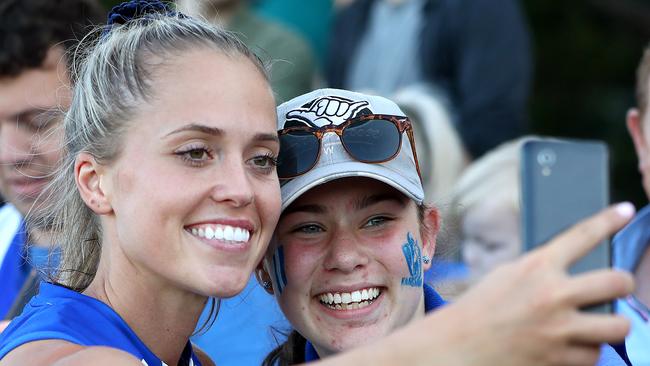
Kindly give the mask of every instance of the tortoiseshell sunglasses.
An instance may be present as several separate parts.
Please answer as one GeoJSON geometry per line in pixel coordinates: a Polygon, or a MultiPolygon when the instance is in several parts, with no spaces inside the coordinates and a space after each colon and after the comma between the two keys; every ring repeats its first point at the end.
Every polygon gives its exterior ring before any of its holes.
{"type": "Polygon", "coordinates": [[[409,139],[418,174],[421,180],[420,170],[415,145],[412,126],[408,117],[391,115],[369,114],[350,119],[338,125],[329,124],[321,127],[299,126],[293,126],[279,130],[280,148],[277,170],[279,178],[284,180],[291,179],[304,174],[314,168],[319,160],[321,152],[321,140],[326,133],[333,132],[338,135],[344,148],[349,155],[359,162],[374,164],[384,163],[394,158],[399,154],[402,143],[402,135],[405,131],[409,139]]]}

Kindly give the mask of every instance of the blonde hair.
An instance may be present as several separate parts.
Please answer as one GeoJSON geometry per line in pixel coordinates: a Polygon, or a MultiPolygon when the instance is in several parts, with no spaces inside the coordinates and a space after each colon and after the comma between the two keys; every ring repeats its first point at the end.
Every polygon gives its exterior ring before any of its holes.
{"type": "Polygon", "coordinates": [[[441,208],[445,207],[454,185],[468,163],[468,155],[462,142],[453,124],[451,115],[442,98],[433,91],[423,86],[416,85],[398,91],[392,98],[409,117],[412,121],[425,193],[425,201],[441,208]]]}
{"type": "Polygon", "coordinates": [[[478,204],[487,198],[496,196],[503,199],[514,209],[519,213],[519,186],[520,154],[521,146],[532,137],[527,136],[501,144],[471,164],[460,177],[453,191],[453,205],[456,210],[464,211],[478,204]]]}
{"type": "Polygon", "coordinates": [[[82,152],[90,153],[100,164],[108,164],[120,155],[122,135],[128,127],[128,121],[140,104],[148,102],[154,94],[153,85],[154,73],[168,58],[180,56],[188,50],[202,47],[214,49],[230,57],[243,56],[255,64],[268,81],[266,69],[259,59],[233,35],[221,29],[201,21],[176,15],[148,14],[143,18],[130,20],[124,24],[114,26],[100,35],[100,28],[82,40],[72,58],[74,91],[72,103],[64,121],[64,148],[62,162],[53,181],[39,201],[37,211],[30,220],[30,224],[39,227],[45,226],[53,232],[55,242],[61,246],[61,262],[53,280],[81,292],[90,284],[96,272],[102,245],[102,230],[98,217],[85,204],[76,188],[74,166],[77,155],[82,152]]]}
{"type": "Polygon", "coordinates": [[[445,220],[452,229],[453,234],[450,239],[451,243],[448,249],[452,256],[458,256],[460,248],[458,244],[462,238],[460,227],[462,219],[468,210],[489,199],[498,199],[506,203],[517,216],[520,212],[520,152],[523,144],[539,137],[533,136],[524,136],[504,143],[491,150],[468,166],[458,180],[452,194],[451,207],[445,220]]]}

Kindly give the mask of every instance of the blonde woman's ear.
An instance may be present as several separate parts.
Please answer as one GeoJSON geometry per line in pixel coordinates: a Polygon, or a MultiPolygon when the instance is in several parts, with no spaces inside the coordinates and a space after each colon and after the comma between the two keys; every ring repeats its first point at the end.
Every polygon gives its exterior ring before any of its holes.
{"type": "Polygon", "coordinates": [[[82,199],[89,208],[98,215],[105,215],[112,212],[112,206],[104,189],[102,182],[104,167],[100,165],[92,155],[82,152],[76,157],[74,171],[77,188],[82,199]]]}

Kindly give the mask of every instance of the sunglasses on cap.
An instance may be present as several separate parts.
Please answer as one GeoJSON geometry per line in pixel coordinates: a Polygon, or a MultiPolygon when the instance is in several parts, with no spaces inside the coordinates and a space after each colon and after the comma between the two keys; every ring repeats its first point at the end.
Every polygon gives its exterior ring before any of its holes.
{"type": "Polygon", "coordinates": [[[411,123],[408,117],[388,115],[370,114],[350,119],[338,125],[326,125],[321,127],[299,126],[293,126],[279,130],[280,150],[278,158],[277,173],[281,180],[291,179],[306,173],[316,166],[320,158],[322,139],[326,133],[333,132],[338,135],[343,147],[350,156],[359,162],[377,164],[392,160],[399,154],[401,148],[403,131],[407,133],[410,143],[418,175],[421,178],[411,123]]]}

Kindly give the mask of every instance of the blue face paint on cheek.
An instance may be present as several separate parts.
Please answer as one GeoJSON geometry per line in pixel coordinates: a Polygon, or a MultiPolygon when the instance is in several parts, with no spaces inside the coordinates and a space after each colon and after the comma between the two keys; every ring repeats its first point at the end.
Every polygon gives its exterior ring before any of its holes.
{"type": "Polygon", "coordinates": [[[409,270],[410,277],[405,277],[401,279],[401,283],[403,286],[422,287],[423,283],[421,256],[421,250],[416,240],[412,237],[410,233],[407,233],[407,242],[401,247],[409,270]]]}
{"type": "Polygon", "coordinates": [[[278,294],[281,294],[286,286],[287,282],[285,268],[285,263],[283,249],[283,245],[278,245],[276,249],[272,259],[273,275],[275,279],[277,286],[276,290],[278,294]]]}

